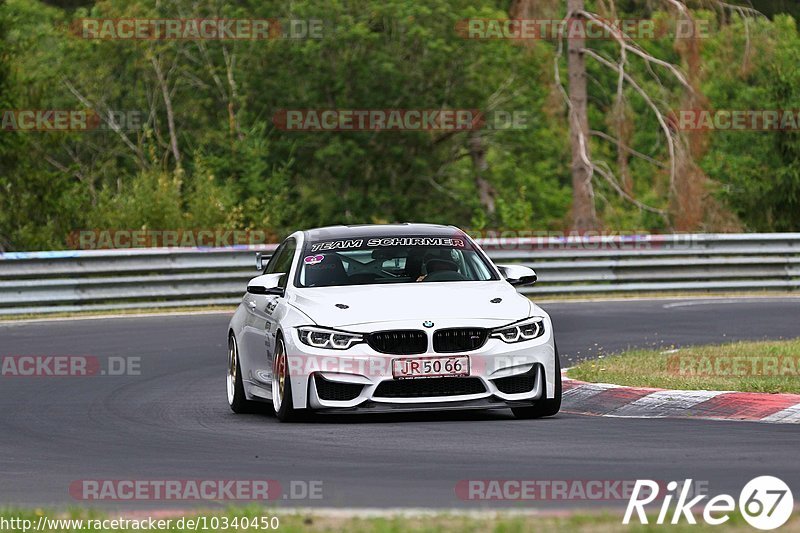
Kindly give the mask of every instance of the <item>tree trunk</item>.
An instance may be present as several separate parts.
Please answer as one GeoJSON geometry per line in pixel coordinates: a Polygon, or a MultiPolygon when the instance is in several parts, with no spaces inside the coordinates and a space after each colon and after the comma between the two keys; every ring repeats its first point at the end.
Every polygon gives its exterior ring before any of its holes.
{"type": "Polygon", "coordinates": [[[469,133],[468,146],[475,174],[475,181],[479,196],[479,200],[485,211],[490,217],[494,214],[496,210],[494,197],[496,192],[490,183],[484,178],[484,174],[489,168],[486,158],[486,149],[483,140],[479,131],[474,131],[469,133]]]}
{"type": "Polygon", "coordinates": [[[169,89],[158,59],[154,55],[151,59],[162,94],[165,106],[171,147],[176,166],[176,170],[181,170],[182,166],[181,161],[181,156],[178,145],[178,142],[174,119],[174,113],[169,89]]]}
{"type": "Polygon", "coordinates": [[[510,18],[519,19],[533,19],[558,20],[561,18],[558,14],[563,0],[512,0],[509,10],[509,14],[510,18]]]}
{"type": "Polygon", "coordinates": [[[629,152],[623,146],[630,146],[632,139],[632,125],[628,115],[626,103],[623,98],[618,98],[614,105],[612,112],[612,126],[620,143],[616,146],[617,154],[617,164],[620,180],[620,184],[624,192],[632,197],[634,196],[633,183],[629,163],[629,152]]]}
{"type": "MultiPolygon", "coordinates": [[[[670,209],[675,231],[702,231],[704,218],[709,211],[717,211],[714,201],[707,191],[707,178],[696,163],[705,155],[708,145],[708,133],[701,131],[690,131],[685,134],[686,146],[680,136],[680,131],[676,136],[677,140],[676,173],[674,187],[670,195],[670,209]]],[[[692,26],[691,38],[676,40],[675,48],[687,64],[686,72],[688,81],[694,89],[694,94],[686,91],[680,109],[708,109],[708,102],[701,91],[701,71],[702,67],[700,53],[701,48],[694,19],[690,19],[692,26]]],[[[680,21],[680,14],[676,15],[680,21]]]]}
{"type": "MultiPolygon", "coordinates": [[[[568,38],[568,69],[569,95],[571,106],[569,120],[572,161],[571,167],[573,191],[572,220],[572,229],[579,231],[596,230],[598,225],[594,203],[594,195],[592,181],[592,170],[587,160],[590,156],[588,141],[589,137],[589,130],[587,108],[587,77],[583,50],[585,43],[583,39],[568,38]]],[[[567,0],[567,10],[571,19],[579,17],[575,13],[584,10],[584,0],[567,0]]]]}

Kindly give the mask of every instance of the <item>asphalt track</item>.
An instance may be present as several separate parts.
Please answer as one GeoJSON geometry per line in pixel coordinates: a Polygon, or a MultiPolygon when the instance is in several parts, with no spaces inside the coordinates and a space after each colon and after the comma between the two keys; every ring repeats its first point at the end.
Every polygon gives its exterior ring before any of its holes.
{"type": "MultiPolygon", "coordinates": [[[[69,496],[70,482],[85,479],[276,479],[285,488],[293,481],[322,481],[322,499],[277,500],[278,505],[341,507],[455,507],[479,509],[499,503],[460,500],[454,489],[460,479],[605,480],[657,479],[667,480],[691,478],[706,482],[711,493],[738,493],[749,478],[767,474],[780,476],[800,496],[799,426],[743,422],[602,418],[563,414],[551,419],[521,421],[504,411],[465,413],[320,417],[307,424],[280,424],[270,414],[235,415],[227,408],[224,389],[226,314],[85,320],[0,325],[0,355],[79,355],[141,357],[141,375],[114,377],[0,377],[0,503],[27,505],[85,505],[69,496]]],[[[800,336],[800,299],[671,300],[549,304],[565,366],[578,359],[633,346],[663,346],[735,340],[800,336]]],[[[100,505],[120,508],[162,506],[185,508],[192,502],[104,502],[100,505]]],[[[586,501],[505,503],[514,506],[589,507],[586,501]]]]}

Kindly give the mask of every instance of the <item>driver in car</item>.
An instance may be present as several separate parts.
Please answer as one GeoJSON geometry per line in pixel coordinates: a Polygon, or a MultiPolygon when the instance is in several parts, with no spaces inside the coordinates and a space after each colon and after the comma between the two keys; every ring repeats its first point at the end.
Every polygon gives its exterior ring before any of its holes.
{"type": "Polygon", "coordinates": [[[454,262],[450,260],[439,258],[432,258],[428,259],[426,256],[426,261],[423,262],[422,273],[416,280],[418,282],[424,281],[429,275],[435,272],[453,272],[458,273],[458,265],[454,262]]]}

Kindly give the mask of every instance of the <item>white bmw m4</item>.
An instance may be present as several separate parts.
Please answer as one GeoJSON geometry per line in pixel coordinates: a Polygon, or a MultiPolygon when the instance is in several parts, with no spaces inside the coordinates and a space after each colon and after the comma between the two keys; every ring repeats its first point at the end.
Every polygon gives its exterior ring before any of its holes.
{"type": "Polygon", "coordinates": [[[281,422],[301,418],[304,413],[381,412],[430,410],[510,408],[519,419],[552,416],[560,410],[562,390],[559,359],[549,315],[513,287],[536,282],[535,271],[520,265],[495,265],[470,237],[456,227],[425,224],[337,226],[295,232],[283,241],[263,268],[260,255],[256,260],[261,274],[248,282],[247,291],[228,327],[227,401],[234,412],[250,412],[260,402],[270,402],[281,422]]]}

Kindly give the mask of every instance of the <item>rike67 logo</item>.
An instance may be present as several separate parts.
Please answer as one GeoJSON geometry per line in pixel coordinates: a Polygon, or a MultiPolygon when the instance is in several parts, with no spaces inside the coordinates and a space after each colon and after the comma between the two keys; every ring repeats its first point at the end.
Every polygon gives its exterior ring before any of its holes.
{"type": "MultiPolygon", "coordinates": [[[[731,513],[736,510],[737,503],[733,496],[726,494],[717,495],[702,504],[707,495],[699,495],[691,498],[692,480],[688,479],[681,484],[675,481],[669,482],[666,486],[667,494],[659,495],[659,489],[664,485],[651,480],[637,480],[628,504],[622,523],[628,525],[635,510],[640,524],[649,524],[644,507],[660,497],[664,498],[655,523],[661,525],[666,523],[671,511],[670,523],[674,525],[680,523],[683,516],[688,524],[696,524],[695,511],[702,506],[702,518],[708,525],[719,525],[728,521],[731,513]],[[674,509],[669,509],[675,499],[674,509]]],[[[785,524],[790,517],[794,506],[793,495],[788,485],[778,478],[771,476],[761,476],[753,479],[744,486],[738,498],[738,508],[743,517],[751,526],[760,530],[773,530],[785,524]]]]}

